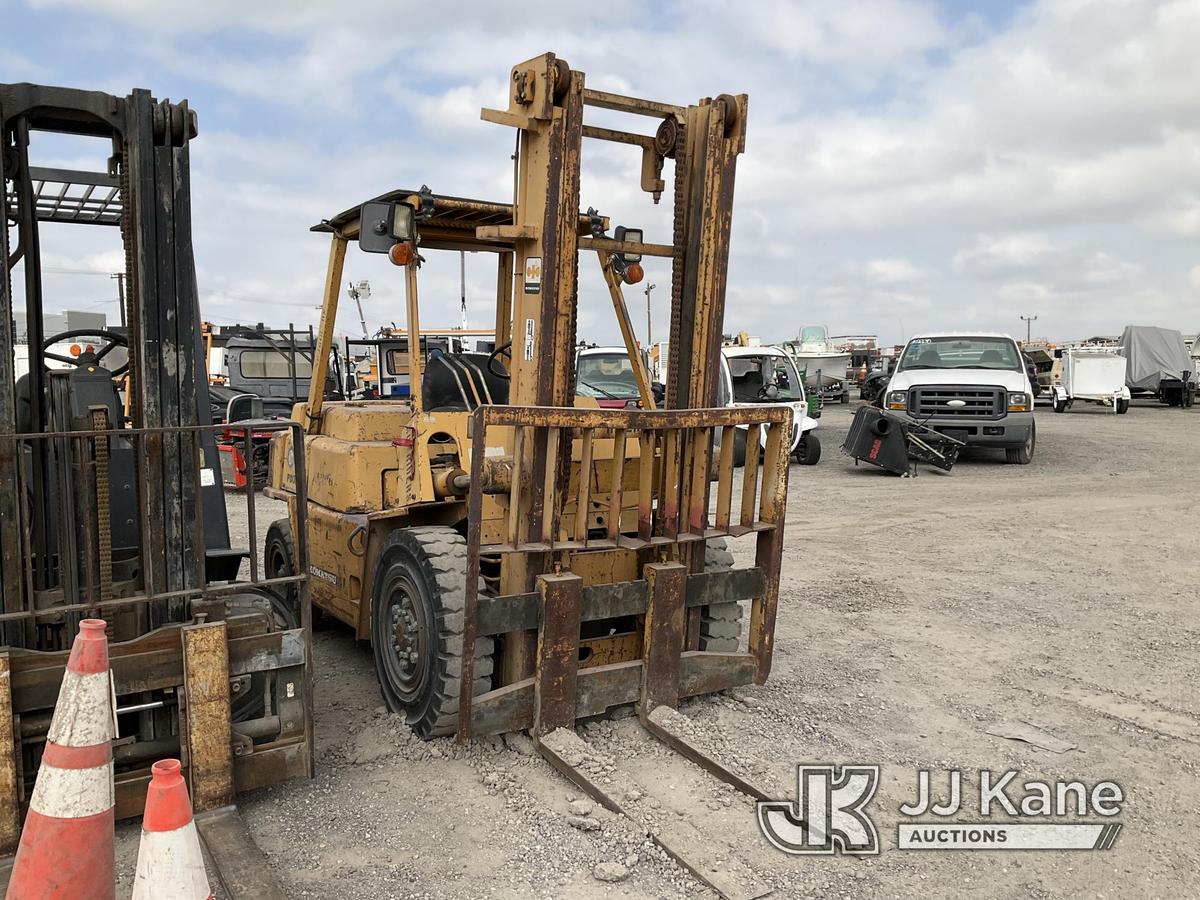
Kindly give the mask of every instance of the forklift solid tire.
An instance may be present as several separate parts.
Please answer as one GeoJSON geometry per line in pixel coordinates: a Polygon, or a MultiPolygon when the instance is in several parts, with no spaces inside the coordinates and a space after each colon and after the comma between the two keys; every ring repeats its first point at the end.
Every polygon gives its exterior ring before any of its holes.
{"type": "Polygon", "coordinates": [[[1005,447],[1006,461],[1010,464],[1028,465],[1032,460],[1036,445],[1036,426],[1032,422],[1029,437],[1023,444],[1015,447],[1005,447]]]}
{"type": "MultiPolygon", "coordinates": [[[[743,624],[743,609],[738,601],[702,606],[699,649],[716,652],[738,652],[743,624]]],[[[724,539],[712,539],[705,544],[705,572],[726,571],[732,569],[734,560],[724,539]]]]}
{"type": "MultiPolygon", "coordinates": [[[[272,523],[268,528],[264,548],[264,574],[267,579],[292,576],[296,572],[294,546],[289,519],[283,518],[272,523]]],[[[296,596],[296,586],[292,584],[274,589],[281,594],[286,602],[294,604],[296,596]]]]}
{"type": "MultiPolygon", "coordinates": [[[[444,525],[395,529],[381,546],[372,595],[371,637],[378,678],[388,710],[406,715],[409,726],[422,738],[453,734],[457,730],[462,656],[467,550],[466,541],[457,531],[444,525]],[[411,655],[402,658],[401,650],[411,655]]],[[[476,639],[473,692],[476,696],[491,689],[493,641],[489,636],[476,639]]]]}
{"type": "Polygon", "coordinates": [[[810,432],[802,436],[795,455],[798,463],[809,466],[818,464],[821,456],[821,445],[816,433],[810,432]]]}
{"type": "Polygon", "coordinates": [[[1120,398],[1117,402],[1116,410],[1117,414],[1126,414],[1128,411],[1130,402],[1128,399],[1120,398]]]}

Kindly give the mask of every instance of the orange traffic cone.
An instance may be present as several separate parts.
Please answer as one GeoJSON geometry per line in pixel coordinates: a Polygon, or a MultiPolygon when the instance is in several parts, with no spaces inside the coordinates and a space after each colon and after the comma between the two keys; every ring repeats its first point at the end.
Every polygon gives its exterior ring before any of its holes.
{"type": "Polygon", "coordinates": [[[175,758],[156,762],[152,767],[152,780],[148,787],[132,900],[212,900],[187,787],[181,774],[181,762],[175,758]]]}
{"type": "Polygon", "coordinates": [[[112,759],[113,719],[105,621],[89,619],[82,621],[67,664],[6,894],[7,900],[75,900],[79,898],[115,898],[114,827],[114,789],[112,759]]]}

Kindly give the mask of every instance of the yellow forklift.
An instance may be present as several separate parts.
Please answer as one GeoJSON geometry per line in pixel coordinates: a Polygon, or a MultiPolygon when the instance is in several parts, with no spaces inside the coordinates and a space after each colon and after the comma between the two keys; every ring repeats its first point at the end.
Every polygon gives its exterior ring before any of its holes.
{"type": "Polygon", "coordinates": [[[786,406],[715,408],[736,161],[744,146],[748,98],[723,94],[685,107],[586,89],[584,75],[551,53],[512,67],[507,110],[482,110],[483,119],[519,130],[513,202],[492,202],[400,189],[333,216],[313,229],[332,236],[315,367],[329,360],[347,247],[385,254],[405,273],[411,393],[401,398],[326,403],[320,391],[325,373],[314,371],[310,396],[293,411],[304,432],[302,452],[286,432],[273,439],[269,495],[289,501],[289,517],[272,524],[265,553],[268,577],[294,574],[291,535],[305,518],[312,603],[371,642],[385,702],[424,737],[455,733],[461,739],[528,729],[547,758],[612,809],[621,806],[579,768],[574,721],[632,703],[649,731],[726,780],[766,800],[765,794],[692,746],[672,726],[670,715],[682,698],[765,681],[771,667],[793,412],[786,406]],[[495,351],[421,355],[418,275],[425,252],[466,249],[497,254],[495,351]],[[639,382],[640,408],[604,409],[575,390],[577,292],[580,254],[595,255],[639,382]],[[583,138],[627,145],[640,153],[640,186],[657,201],[666,190],[664,161],[673,161],[674,232],[669,243],[648,243],[639,229],[614,227],[595,210],[579,211],[583,138]],[[672,260],[671,366],[661,409],[656,405],[621,290],[641,279],[644,255],[672,260]],[[651,119],[657,127],[650,135],[584,123],[589,106],[651,119]],[[736,569],[724,541],[743,537],[756,543],[754,566],[736,569]],[[735,481],[733,434],[748,425],[746,466],[735,481]],[[307,506],[298,505],[299,454],[307,474],[307,506]]]}

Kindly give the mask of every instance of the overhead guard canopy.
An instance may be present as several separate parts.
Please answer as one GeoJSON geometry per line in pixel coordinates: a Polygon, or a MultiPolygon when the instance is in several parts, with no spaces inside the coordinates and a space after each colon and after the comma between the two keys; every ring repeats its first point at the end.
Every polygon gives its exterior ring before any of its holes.
{"type": "MultiPolygon", "coordinates": [[[[512,204],[471,199],[434,194],[432,216],[417,219],[417,231],[422,249],[457,250],[510,250],[514,247],[512,239],[500,237],[478,238],[476,229],[480,227],[512,226],[513,222],[512,204]]],[[[336,234],[347,240],[358,241],[360,228],[360,204],[312,227],[312,232],[336,234]]],[[[419,196],[416,190],[395,189],[364,202],[404,202],[419,196]]],[[[579,218],[578,234],[585,235],[591,234],[591,219],[582,213],[579,218]]]]}

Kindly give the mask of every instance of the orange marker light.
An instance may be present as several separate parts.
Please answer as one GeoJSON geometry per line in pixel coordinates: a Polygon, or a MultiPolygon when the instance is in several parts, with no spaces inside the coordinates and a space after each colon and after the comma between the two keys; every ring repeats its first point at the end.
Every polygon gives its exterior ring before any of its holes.
{"type": "Polygon", "coordinates": [[[412,245],[407,242],[400,242],[393,245],[388,252],[388,256],[391,262],[398,266],[406,266],[413,262],[415,255],[412,245]]]}
{"type": "Polygon", "coordinates": [[[639,283],[644,277],[644,271],[642,266],[638,263],[632,263],[626,266],[624,274],[624,281],[630,285],[639,283]]]}
{"type": "Polygon", "coordinates": [[[76,357],[80,355],[83,349],[77,344],[72,344],[69,349],[70,355],[76,357]]]}

